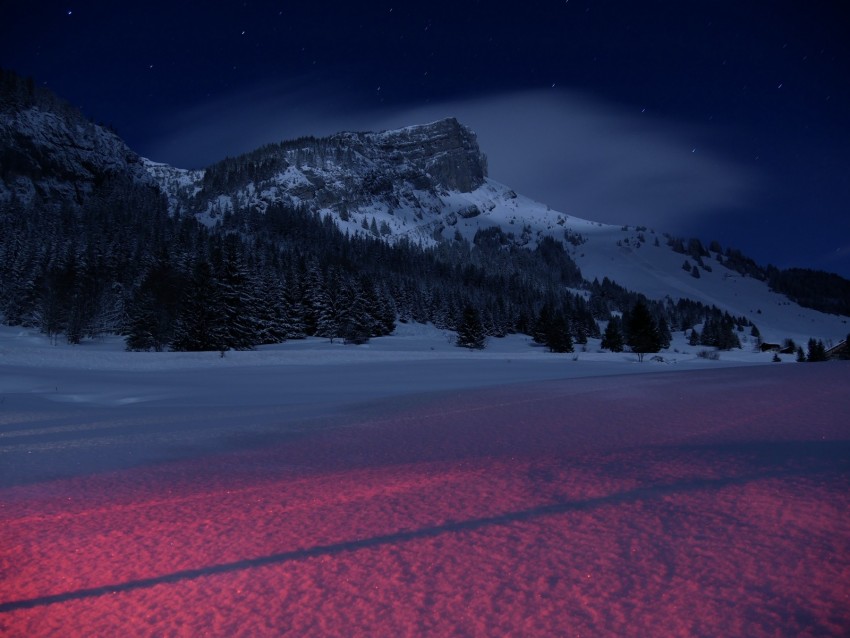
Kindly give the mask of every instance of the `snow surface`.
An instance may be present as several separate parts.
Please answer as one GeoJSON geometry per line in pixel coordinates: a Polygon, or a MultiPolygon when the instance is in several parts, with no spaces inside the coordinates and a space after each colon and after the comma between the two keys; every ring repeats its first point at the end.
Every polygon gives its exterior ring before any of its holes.
{"type": "Polygon", "coordinates": [[[739,351],[708,362],[680,343],[658,363],[596,351],[553,356],[518,336],[492,341],[485,352],[461,351],[434,327],[400,323],[396,335],[355,347],[311,339],[240,353],[127,353],[116,338],[76,346],[52,345],[41,335],[7,326],[0,330],[0,630],[4,636],[178,635],[435,636],[669,635],[844,636],[850,626],[850,369],[845,362],[768,364],[770,355],[739,351]]]}

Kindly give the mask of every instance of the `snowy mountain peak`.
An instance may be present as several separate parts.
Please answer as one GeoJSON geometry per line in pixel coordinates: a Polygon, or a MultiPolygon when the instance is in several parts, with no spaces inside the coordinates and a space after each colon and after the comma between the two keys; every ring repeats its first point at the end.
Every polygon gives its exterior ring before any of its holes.
{"type": "Polygon", "coordinates": [[[234,208],[250,206],[261,212],[274,203],[306,207],[314,212],[332,215],[343,229],[351,225],[350,231],[370,230],[372,220],[384,221],[382,236],[391,241],[399,236],[417,235],[428,242],[444,214],[477,215],[471,208],[465,212],[446,201],[460,195],[467,195],[484,186],[487,172],[486,161],[473,132],[452,117],[431,123],[380,132],[343,132],[324,138],[309,137],[267,145],[239,157],[225,159],[201,171],[186,171],[151,162],[145,164],[149,174],[167,194],[174,212],[193,214],[212,226],[234,208]]]}

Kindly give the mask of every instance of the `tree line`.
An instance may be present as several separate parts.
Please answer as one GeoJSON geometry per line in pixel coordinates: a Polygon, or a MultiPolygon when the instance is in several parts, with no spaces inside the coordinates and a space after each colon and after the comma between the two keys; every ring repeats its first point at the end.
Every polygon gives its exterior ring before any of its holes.
{"type": "Polygon", "coordinates": [[[0,209],[0,311],[6,324],[37,327],[55,339],[63,336],[70,344],[105,333],[122,334],[130,350],[214,350],[243,349],[312,335],[355,343],[392,332],[397,321],[430,322],[442,329],[457,330],[474,315],[478,333],[470,341],[480,345],[480,337],[498,337],[517,332],[528,334],[554,352],[570,352],[576,344],[601,336],[600,322],[607,321],[609,334],[622,316],[624,338],[629,335],[627,316],[640,299],[647,309],[665,346],[671,332],[716,318],[728,326],[746,326],[747,320],[727,318],[715,308],[685,300],[650,301],[607,280],[586,282],[560,241],[545,237],[533,251],[515,246],[499,228],[481,230],[471,242],[460,239],[425,248],[406,240],[390,245],[369,233],[346,235],[332,221],[305,208],[273,203],[262,213],[249,207],[237,208],[216,226],[205,226],[191,216],[169,215],[165,199],[157,189],[112,175],[82,206],[52,210],[42,202],[7,202],[0,209]]]}
{"type": "MultiPolygon", "coordinates": [[[[711,267],[707,260],[712,257],[727,268],[742,275],[766,282],[772,290],[784,295],[801,306],[814,309],[820,312],[850,316],[850,281],[836,274],[818,270],[799,268],[780,269],[773,265],[761,266],[737,249],[728,247],[724,250],[716,240],[710,242],[707,248],[699,239],[694,238],[684,239],[667,235],[667,243],[675,251],[693,258],[699,267],[709,271],[711,267]]],[[[684,267],[691,272],[693,276],[699,277],[699,268],[693,267],[686,261],[684,267]]]]}

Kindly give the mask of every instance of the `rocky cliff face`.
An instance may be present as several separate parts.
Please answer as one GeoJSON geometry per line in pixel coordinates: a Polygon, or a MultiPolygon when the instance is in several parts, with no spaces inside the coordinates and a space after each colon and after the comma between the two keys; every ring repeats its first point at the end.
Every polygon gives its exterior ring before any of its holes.
{"type": "MultiPolygon", "coordinates": [[[[194,211],[215,213],[220,208],[230,206],[222,197],[235,198],[238,204],[255,204],[261,208],[273,201],[281,200],[316,209],[343,211],[375,205],[392,210],[408,205],[426,206],[424,194],[450,191],[470,192],[482,185],[486,176],[486,159],[479,149],[474,133],[454,119],[450,118],[432,123],[376,133],[341,133],[325,138],[306,138],[269,145],[239,157],[226,159],[197,174],[197,188],[191,201],[172,192],[173,198],[194,211]]],[[[176,173],[165,179],[165,185],[181,181],[176,173]]],[[[160,169],[157,178],[162,181],[164,172],[160,169]]]]}
{"type": "Polygon", "coordinates": [[[270,205],[279,202],[333,215],[340,225],[368,229],[372,219],[385,222],[383,235],[388,238],[418,230],[417,234],[431,235],[443,216],[473,217],[481,212],[467,202],[455,203],[456,195],[471,193],[484,185],[488,167],[473,132],[453,118],[384,132],[341,133],[325,138],[305,138],[268,145],[247,154],[223,160],[201,171],[188,171],[141,158],[109,129],[92,123],[57,97],[8,72],[0,71],[0,203],[15,200],[53,208],[81,206],[107,182],[118,180],[154,186],[167,196],[172,213],[194,215],[212,225],[236,207],[250,207],[262,213],[270,205]]]}
{"type": "Polygon", "coordinates": [[[119,137],[104,127],[93,124],[74,111],[58,112],[35,104],[20,108],[3,108],[0,113],[0,201],[8,201],[15,198],[26,203],[37,199],[47,206],[81,205],[98,187],[111,177],[129,178],[135,181],[152,182],[139,155],[130,150],[119,137]]]}
{"type": "Polygon", "coordinates": [[[251,207],[261,212],[274,203],[302,206],[318,213],[331,215],[340,227],[351,232],[373,231],[373,220],[380,225],[380,234],[389,240],[401,236],[434,239],[446,216],[472,217],[480,213],[470,202],[458,200],[458,196],[472,193],[485,185],[487,165],[473,132],[453,118],[431,123],[382,132],[341,133],[325,138],[305,138],[268,145],[236,158],[228,158],[201,171],[188,172],[163,165],[147,164],[148,172],[166,192],[175,211],[195,215],[212,225],[236,208],[251,207]]]}
{"type": "Polygon", "coordinates": [[[380,133],[362,134],[363,154],[376,162],[383,160],[390,163],[396,169],[407,167],[428,177],[432,187],[441,187],[462,192],[470,192],[482,184],[486,175],[486,160],[479,148],[474,133],[452,117],[433,123],[380,133]]]}

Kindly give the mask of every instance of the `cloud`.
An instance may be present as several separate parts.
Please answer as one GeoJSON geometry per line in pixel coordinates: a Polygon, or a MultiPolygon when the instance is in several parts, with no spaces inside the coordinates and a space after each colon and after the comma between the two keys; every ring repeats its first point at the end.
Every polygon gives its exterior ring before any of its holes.
{"type": "Polygon", "coordinates": [[[304,135],[325,135],[341,130],[381,130],[453,116],[474,130],[489,161],[490,177],[561,212],[608,223],[642,224],[674,232],[685,232],[703,218],[751,207],[761,193],[761,177],[711,151],[709,134],[698,127],[656,120],[649,115],[571,91],[531,91],[510,93],[409,108],[366,108],[326,86],[321,88],[306,80],[274,89],[256,88],[189,109],[164,124],[163,134],[142,147],[142,152],[153,159],[187,167],[201,166],[272,142],[304,135]]]}
{"type": "Polygon", "coordinates": [[[610,223],[640,223],[671,231],[693,226],[698,218],[749,206],[760,195],[760,176],[727,160],[702,145],[707,135],[695,127],[657,121],[639,111],[634,112],[581,94],[569,92],[523,92],[413,110],[386,122],[393,125],[453,114],[477,132],[481,147],[488,156],[490,176],[533,198],[569,214],[610,223]]]}

